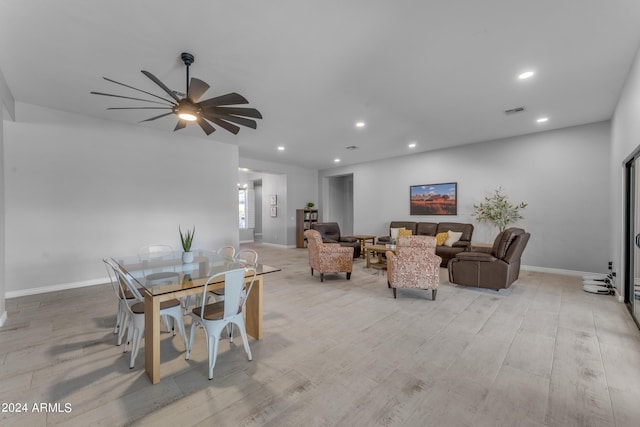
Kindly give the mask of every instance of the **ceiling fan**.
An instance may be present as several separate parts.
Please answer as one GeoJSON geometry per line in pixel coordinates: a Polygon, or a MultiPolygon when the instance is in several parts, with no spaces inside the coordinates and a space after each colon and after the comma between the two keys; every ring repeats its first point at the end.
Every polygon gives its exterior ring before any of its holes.
{"type": "Polygon", "coordinates": [[[189,79],[189,67],[194,61],[194,55],[183,51],[181,58],[186,67],[186,95],[171,90],[150,72],[144,70],[140,71],[161,88],[172,98],[171,100],[108,78],[102,77],[108,81],[146,94],[163,101],[139,98],[92,91],[91,94],[122,98],[163,105],[164,106],[126,107],[111,107],[106,110],[169,110],[171,111],[140,121],[139,123],[155,120],[173,114],[178,115],[178,121],[174,131],[185,128],[189,122],[196,122],[208,136],[216,130],[209,121],[234,134],[238,133],[240,129],[236,124],[256,129],[256,121],[251,119],[262,119],[262,114],[255,108],[234,107],[233,105],[248,104],[247,100],[242,96],[234,92],[211,98],[198,102],[201,97],[210,87],[207,83],[196,78],[189,79]]]}

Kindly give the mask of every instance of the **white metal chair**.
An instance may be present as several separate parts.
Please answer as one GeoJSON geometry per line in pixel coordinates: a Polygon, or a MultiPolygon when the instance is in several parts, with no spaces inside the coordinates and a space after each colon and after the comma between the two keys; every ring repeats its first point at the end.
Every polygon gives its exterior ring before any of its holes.
{"type": "Polygon", "coordinates": [[[245,266],[255,268],[258,264],[258,254],[255,250],[251,249],[240,249],[235,255],[235,260],[245,263],[245,266]]]}
{"type": "Polygon", "coordinates": [[[117,275],[115,275],[114,268],[118,268],[111,260],[103,259],[111,283],[118,300],[116,323],[113,334],[117,334],[117,346],[121,345],[125,330],[127,329],[128,311],[128,306],[137,302],[134,295],[128,290],[123,293],[123,287],[118,283],[119,279],[117,275]]]}
{"type": "MultiPolygon", "coordinates": [[[[131,282],[128,277],[118,266],[113,260],[104,260],[111,268],[117,280],[120,294],[124,295],[128,291],[134,295],[134,299],[127,302],[124,306],[126,313],[124,321],[128,331],[124,351],[127,352],[129,343],[131,346],[131,358],[129,367],[133,369],[140,346],[140,343],[144,334],[145,326],[144,299],[136,287],[131,282]]],[[[174,299],[161,303],[160,316],[167,316],[172,318],[177,325],[183,342],[186,348],[186,335],[180,302],[174,299]]]]}
{"type": "MultiPolygon", "coordinates": [[[[137,253],[138,259],[142,262],[150,262],[173,258],[175,253],[173,248],[169,245],[148,245],[140,248],[137,253]]],[[[144,269],[143,272],[145,278],[146,284],[151,285],[171,284],[177,282],[179,275],[176,271],[152,271],[155,270],[151,267],[147,273],[144,269]]],[[[186,315],[187,303],[190,301],[186,298],[182,298],[181,302],[186,315]]],[[[171,326],[167,319],[163,315],[163,320],[167,329],[171,326]]]]}
{"type": "MultiPolygon", "coordinates": [[[[235,260],[244,264],[244,267],[249,268],[257,268],[258,262],[258,254],[255,250],[251,249],[240,249],[235,255],[235,260]]],[[[212,296],[218,301],[224,301],[224,294],[225,290],[223,288],[212,291],[208,294],[212,296]]],[[[233,326],[231,323],[228,327],[228,334],[231,342],[233,338],[233,326]]],[[[247,296],[244,294],[245,290],[243,290],[243,298],[247,296]]]]}
{"type": "Polygon", "coordinates": [[[244,348],[249,360],[253,360],[247,337],[244,319],[244,311],[247,298],[251,291],[256,277],[256,270],[252,268],[240,268],[217,274],[210,277],[203,288],[202,301],[206,301],[207,289],[208,285],[223,276],[225,289],[225,299],[211,304],[205,304],[192,310],[191,315],[193,321],[191,327],[185,358],[189,360],[197,326],[200,325],[204,328],[208,350],[209,372],[208,376],[211,381],[213,377],[213,371],[216,361],[221,333],[227,325],[236,325],[240,331],[244,348]],[[251,278],[250,282],[247,286],[246,296],[242,297],[245,286],[245,278],[248,273],[251,278]]]}
{"type": "Polygon", "coordinates": [[[235,254],[236,250],[233,246],[223,246],[217,250],[217,254],[223,258],[225,259],[232,260],[235,258],[235,254]]]}
{"type": "MultiPolygon", "coordinates": [[[[243,263],[245,267],[257,268],[258,264],[258,253],[252,249],[240,249],[237,253],[233,255],[233,260],[243,263]]],[[[224,298],[224,289],[217,289],[208,293],[218,301],[222,301],[224,298]]],[[[217,250],[219,255],[224,248],[231,248],[235,252],[234,248],[230,246],[226,246],[217,250]]],[[[227,249],[227,254],[231,253],[231,251],[227,249]]]]}

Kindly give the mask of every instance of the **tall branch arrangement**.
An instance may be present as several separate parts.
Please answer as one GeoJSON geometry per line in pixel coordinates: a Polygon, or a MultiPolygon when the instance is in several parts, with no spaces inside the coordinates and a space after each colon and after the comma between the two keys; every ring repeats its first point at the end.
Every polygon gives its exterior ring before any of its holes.
{"type": "Polygon", "coordinates": [[[500,232],[504,231],[508,225],[514,223],[523,218],[520,212],[528,205],[522,201],[520,204],[513,204],[509,201],[507,196],[503,192],[503,190],[500,186],[491,197],[485,197],[484,202],[478,204],[474,204],[472,216],[481,222],[487,222],[492,224],[499,228],[500,232]]]}

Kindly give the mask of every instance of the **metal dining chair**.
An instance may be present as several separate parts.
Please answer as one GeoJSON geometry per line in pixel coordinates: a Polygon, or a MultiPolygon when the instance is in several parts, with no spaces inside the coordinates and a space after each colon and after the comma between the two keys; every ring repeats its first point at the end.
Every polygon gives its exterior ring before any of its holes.
{"type": "Polygon", "coordinates": [[[208,376],[211,381],[213,377],[213,370],[215,366],[221,333],[228,325],[235,325],[239,329],[245,351],[250,362],[253,358],[248,342],[244,317],[246,301],[255,281],[256,275],[256,270],[252,268],[240,268],[212,275],[204,285],[202,296],[203,305],[195,308],[191,311],[192,322],[189,339],[185,356],[186,360],[190,360],[190,355],[195,336],[195,331],[199,325],[205,330],[208,353],[208,376]],[[206,304],[207,287],[212,283],[217,281],[220,277],[224,277],[225,299],[211,304],[206,304]],[[247,273],[251,278],[250,282],[246,287],[246,294],[243,293],[247,273]]]}
{"type": "MultiPolygon", "coordinates": [[[[126,353],[128,349],[128,345],[131,344],[131,357],[129,366],[132,370],[135,364],[135,360],[139,351],[141,339],[144,335],[145,325],[144,299],[138,289],[134,286],[129,278],[112,259],[104,261],[112,270],[117,280],[116,281],[119,287],[118,292],[119,295],[126,295],[128,291],[135,297],[131,300],[128,300],[122,305],[125,311],[123,326],[126,325],[127,333],[127,340],[125,344],[124,351],[126,353]]],[[[160,315],[164,317],[171,317],[178,328],[183,342],[186,348],[186,336],[181,305],[177,299],[173,299],[161,303],[160,315]]]]}

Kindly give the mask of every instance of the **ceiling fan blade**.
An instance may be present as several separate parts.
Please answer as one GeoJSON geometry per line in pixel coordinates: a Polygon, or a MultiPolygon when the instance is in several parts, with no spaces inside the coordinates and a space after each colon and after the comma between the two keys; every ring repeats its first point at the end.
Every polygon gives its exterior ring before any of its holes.
{"type": "Polygon", "coordinates": [[[188,97],[192,102],[196,103],[204,93],[208,90],[210,86],[205,82],[196,78],[191,78],[191,80],[188,89],[188,97]]]}
{"type": "Polygon", "coordinates": [[[247,118],[233,116],[215,113],[206,111],[203,115],[205,118],[210,119],[210,117],[213,117],[235,123],[251,128],[256,129],[257,125],[255,121],[247,118]]]}
{"type": "Polygon", "coordinates": [[[106,109],[109,110],[125,110],[144,109],[157,109],[168,110],[173,108],[171,107],[110,107],[106,109]]]}
{"type": "Polygon", "coordinates": [[[221,106],[219,105],[223,105],[248,104],[248,101],[242,96],[234,92],[235,93],[230,93],[216,97],[205,100],[198,104],[203,108],[221,106]]]}
{"type": "Polygon", "coordinates": [[[108,81],[128,88],[147,94],[160,99],[166,102],[171,102],[164,98],[155,94],[134,87],[105,77],[102,78],[108,81]]]}
{"type": "Polygon", "coordinates": [[[261,114],[258,110],[254,108],[234,107],[212,107],[207,109],[207,111],[211,111],[220,114],[229,114],[254,118],[259,119],[263,118],[261,114]]]}
{"type": "MultiPolygon", "coordinates": [[[[147,102],[157,104],[164,105],[166,105],[157,101],[150,100],[132,97],[119,95],[105,93],[92,91],[91,94],[121,98],[135,100],[147,102]]],[[[169,101],[165,99],[165,103],[169,103],[169,101]]]]}
{"type": "Polygon", "coordinates": [[[174,130],[175,131],[185,128],[187,125],[187,121],[185,120],[179,119],[174,130]]]}
{"type": "Polygon", "coordinates": [[[236,135],[239,131],[241,129],[237,126],[227,122],[214,116],[206,115],[204,115],[205,118],[210,121],[218,125],[228,131],[236,135]]]}
{"type": "Polygon", "coordinates": [[[175,113],[171,112],[168,112],[170,113],[167,113],[160,115],[138,122],[139,123],[156,120],[156,119],[170,115],[175,113]]]}
{"type": "Polygon", "coordinates": [[[180,98],[172,91],[158,79],[154,75],[147,71],[143,70],[140,71],[160,87],[168,94],[174,99],[178,102],[180,101],[180,98]]]}
{"type": "Polygon", "coordinates": [[[215,132],[215,128],[205,120],[202,118],[198,118],[197,122],[206,134],[209,135],[214,132],[215,132]]]}

